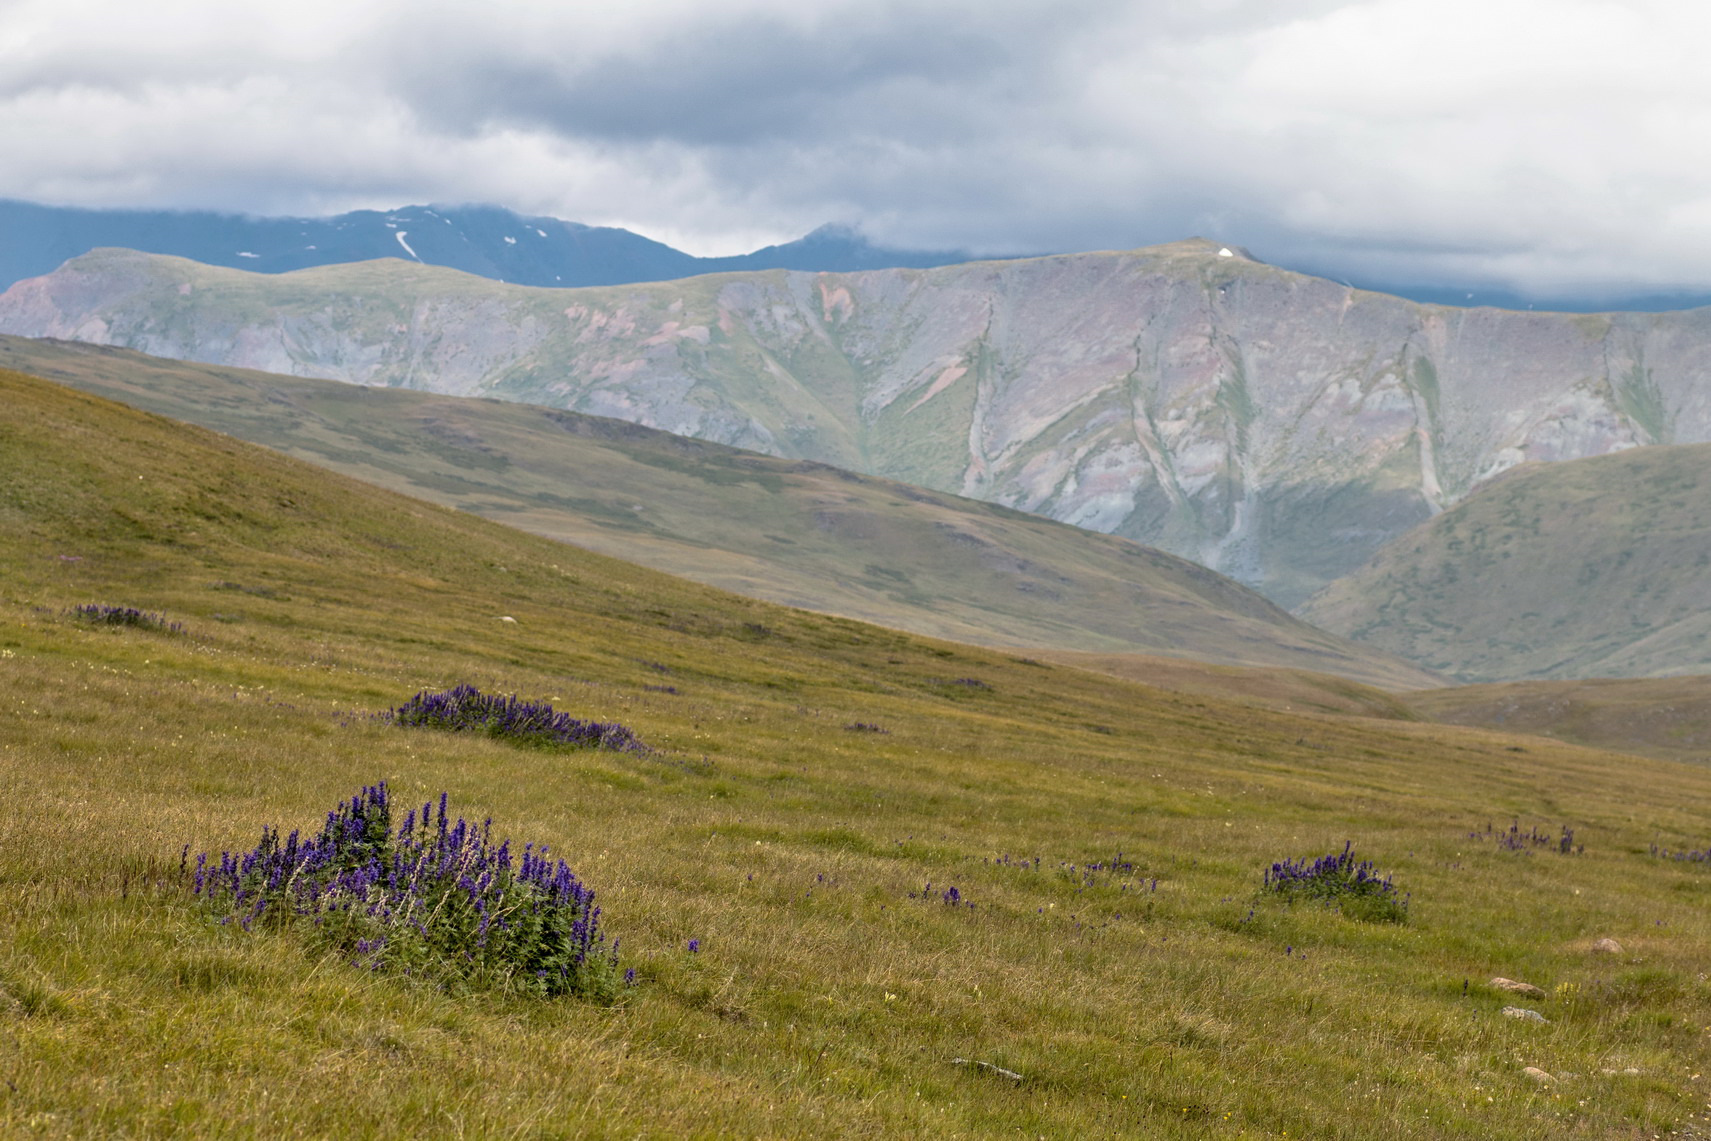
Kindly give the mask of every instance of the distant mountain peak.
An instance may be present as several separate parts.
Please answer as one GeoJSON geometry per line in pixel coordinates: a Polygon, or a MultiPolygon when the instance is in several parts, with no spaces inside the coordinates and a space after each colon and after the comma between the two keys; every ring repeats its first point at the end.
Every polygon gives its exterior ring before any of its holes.
{"type": "Polygon", "coordinates": [[[965,252],[896,250],[874,244],[856,227],[837,222],[822,226],[800,239],[733,257],[699,258],[621,228],[594,226],[555,218],[527,216],[494,205],[432,203],[385,210],[360,210],[323,218],[256,217],[230,213],[76,209],[0,200],[0,291],[21,279],[47,274],[69,260],[101,247],[126,248],[267,274],[398,256],[515,284],[554,287],[614,285],[678,279],[710,273],[765,269],[842,272],[895,267],[924,268],[969,260],[965,252]]]}

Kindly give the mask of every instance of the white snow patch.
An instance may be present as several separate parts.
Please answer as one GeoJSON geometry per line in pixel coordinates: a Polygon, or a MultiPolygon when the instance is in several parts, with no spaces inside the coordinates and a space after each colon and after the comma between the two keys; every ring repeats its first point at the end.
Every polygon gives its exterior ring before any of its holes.
{"type": "Polygon", "coordinates": [[[1228,248],[1220,248],[1217,256],[1224,258],[1234,257],[1233,252],[1228,248]]]}
{"type": "Polygon", "coordinates": [[[517,245],[517,240],[513,237],[509,236],[505,236],[503,240],[509,245],[517,245]]]}
{"type": "Polygon", "coordinates": [[[545,231],[538,228],[536,228],[535,231],[539,237],[545,238],[548,236],[545,231]]]}
{"type": "Polygon", "coordinates": [[[406,240],[408,231],[399,231],[394,235],[398,242],[402,247],[411,257],[419,262],[422,260],[416,253],[406,240]]]}
{"type": "Polygon", "coordinates": [[[241,258],[246,258],[255,259],[261,257],[258,254],[246,251],[240,251],[235,255],[241,258]]]}
{"type": "Polygon", "coordinates": [[[318,246],[312,244],[305,247],[306,250],[317,250],[318,246]]]}

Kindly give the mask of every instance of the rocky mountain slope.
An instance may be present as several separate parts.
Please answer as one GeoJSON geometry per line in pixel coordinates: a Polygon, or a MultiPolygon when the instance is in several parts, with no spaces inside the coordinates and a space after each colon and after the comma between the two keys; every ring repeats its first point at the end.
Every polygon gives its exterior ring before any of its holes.
{"type": "Polygon", "coordinates": [[[157,355],[380,385],[519,400],[612,417],[786,457],[807,458],[1010,506],[1172,551],[1230,575],[1290,607],[1362,564],[1382,545],[1520,462],[1571,459],[1651,444],[1711,440],[1711,309],[1657,314],[1571,315],[1425,306],[1270,267],[1203,241],[1142,250],[843,274],[764,272],[575,291],[527,289],[394,260],[265,276],[120,251],[96,252],[0,295],[0,331],[131,347],[157,355]]]}
{"type": "Polygon", "coordinates": [[[1534,678],[1657,677],[1711,673],[1711,444],[1643,449],[1568,463],[1531,465],[1510,473],[1383,550],[1369,565],[1331,585],[1300,611],[1313,622],[1471,682],[1534,678]]]}
{"type": "Polygon", "coordinates": [[[1443,680],[1394,658],[1314,629],[1252,592],[1186,560],[998,506],[910,487],[809,462],[762,456],[616,421],[519,404],[386,390],[155,359],[124,350],[0,337],[0,365],[234,435],[386,487],[739,593],[937,636],[1002,646],[1153,653],[1204,661],[1323,671],[1395,689],[1439,685],[1443,680]]]}
{"type": "Polygon", "coordinates": [[[261,217],[198,211],[90,210],[0,200],[0,290],[20,279],[48,273],[67,260],[101,247],[122,247],[266,273],[396,256],[516,283],[550,287],[600,285],[672,279],[713,272],[782,268],[844,271],[895,266],[929,266],[967,260],[961,253],[896,250],[875,246],[847,227],[825,226],[800,240],[736,256],[702,259],[620,228],[590,226],[549,217],[525,216],[492,206],[409,206],[391,211],[367,210],[320,218],[261,217]]]}

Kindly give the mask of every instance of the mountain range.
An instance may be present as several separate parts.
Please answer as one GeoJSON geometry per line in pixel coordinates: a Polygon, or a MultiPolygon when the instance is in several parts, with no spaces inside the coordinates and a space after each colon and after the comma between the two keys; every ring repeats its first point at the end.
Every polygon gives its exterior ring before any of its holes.
{"type": "Polygon", "coordinates": [[[318,218],[263,217],[206,211],[92,210],[0,200],[0,290],[21,279],[48,273],[67,260],[101,247],[118,247],[191,258],[200,262],[266,273],[392,257],[452,268],[498,280],[544,287],[606,285],[678,278],[713,272],[778,268],[846,271],[897,266],[928,266],[968,260],[964,253],[890,249],[872,244],[851,226],[827,225],[796,241],[728,257],[699,258],[621,228],[590,226],[549,217],[526,216],[494,206],[416,205],[389,211],[365,210],[318,218]]]}
{"type": "Polygon", "coordinates": [[[1290,609],[1363,564],[1382,546],[1521,462],[1583,458],[1646,445],[1711,440],[1711,310],[1574,315],[1426,306],[1279,269],[1212,242],[1190,241],[1144,250],[848,273],[750,272],[584,290],[532,289],[396,259],[263,275],[134,252],[98,251],[0,294],[0,332],[131,347],[155,355],[375,385],[498,397],[610,417],[788,458],[807,459],[996,503],[1158,547],[1232,576],[1290,609]]]}

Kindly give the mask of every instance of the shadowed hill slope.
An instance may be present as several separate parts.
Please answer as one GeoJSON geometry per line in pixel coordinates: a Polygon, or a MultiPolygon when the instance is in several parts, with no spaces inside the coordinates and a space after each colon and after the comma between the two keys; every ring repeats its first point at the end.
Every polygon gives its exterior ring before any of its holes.
{"type": "Polygon", "coordinates": [[[1467,681],[1711,674],[1711,445],[1639,448],[1609,456],[1519,469],[1385,548],[1367,566],[1330,586],[1300,610],[1303,616],[1324,627],[1467,681]]]}
{"type": "Polygon", "coordinates": [[[0,363],[275,448],[350,475],[598,551],[749,595],[953,639],[986,644],[1149,653],[1332,672],[1397,689],[1442,684],[1434,675],[1314,629],[1254,593],[1195,564],[1130,543],[994,505],[853,474],[816,463],[763,456],[609,420],[517,404],[348,385],[153,359],[125,351],[0,337],[0,363]]]}

